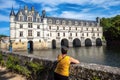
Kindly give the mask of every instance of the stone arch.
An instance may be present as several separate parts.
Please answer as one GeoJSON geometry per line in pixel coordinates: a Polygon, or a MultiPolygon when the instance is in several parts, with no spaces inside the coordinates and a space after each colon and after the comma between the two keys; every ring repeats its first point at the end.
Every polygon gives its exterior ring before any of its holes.
{"type": "Polygon", "coordinates": [[[88,37],[85,41],[85,46],[92,46],[92,42],[88,37]]]}
{"type": "Polygon", "coordinates": [[[54,38],[52,41],[52,49],[56,49],[56,40],[54,38]]]}
{"type": "Polygon", "coordinates": [[[76,37],[73,41],[73,47],[81,47],[81,41],[77,38],[76,37]]]}
{"type": "Polygon", "coordinates": [[[97,38],[96,41],[96,46],[102,46],[102,42],[100,38],[97,38]]]}
{"type": "Polygon", "coordinates": [[[33,41],[28,41],[28,46],[27,44],[28,51],[33,51],[33,41]]]}
{"type": "Polygon", "coordinates": [[[69,43],[67,39],[66,40],[65,38],[61,40],[61,46],[64,46],[69,47],[69,43]]]}

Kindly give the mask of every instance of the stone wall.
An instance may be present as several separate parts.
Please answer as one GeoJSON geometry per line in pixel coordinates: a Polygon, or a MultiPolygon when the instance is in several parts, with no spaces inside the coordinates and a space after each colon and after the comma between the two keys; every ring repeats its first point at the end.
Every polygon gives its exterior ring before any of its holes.
{"type": "MultiPolygon", "coordinates": [[[[72,80],[120,80],[120,68],[107,66],[100,65],[96,64],[92,64],[84,63],[81,62],[80,64],[71,64],[70,71],[70,75],[69,79],[72,80]]],[[[50,68],[52,70],[47,74],[45,74],[43,80],[53,80],[53,71],[52,66],[55,60],[50,59],[42,58],[28,54],[29,55],[21,54],[12,53],[8,52],[2,51],[1,52],[4,57],[7,57],[9,55],[17,56],[22,62],[21,63],[26,61],[30,61],[37,62],[46,66],[50,68]],[[47,79],[48,78],[50,79],[47,79]]]]}

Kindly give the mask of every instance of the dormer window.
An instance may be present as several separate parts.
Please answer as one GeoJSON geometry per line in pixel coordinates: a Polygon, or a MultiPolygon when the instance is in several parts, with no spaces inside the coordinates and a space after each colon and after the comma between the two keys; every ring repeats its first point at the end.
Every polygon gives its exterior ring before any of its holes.
{"type": "Polygon", "coordinates": [[[37,18],[37,22],[40,22],[40,18],[37,18]]]}
{"type": "Polygon", "coordinates": [[[48,21],[49,24],[52,24],[52,20],[50,18],[48,21]]]}
{"type": "Polygon", "coordinates": [[[75,21],[75,25],[78,25],[78,23],[79,22],[75,21]]]}
{"type": "Polygon", "coordinates": [[[19,19],[21,21],[23,21],[23,16],[20,16],[19,19]]]}
{"type": "Polygon", "coordinates": [[[62,22],[62,23],[64,26],[66,22],[65,21],[64,19],[62,22]]]}
{"type": "Polygon", "coordinates": [[[86,26],[86,22],[84,22],[83,26],[86,26]]]}
{"type": "Polygon", "coordinates": [[[71,25],[72,23],[73,22],[69,21],[68,24],[71,25]]]}
{"type": "Polygon", "coordinates": [[[61,22],[58,20],[56,20],[56,24],[59,24],[61,22]]]}
{"type": "Polygon", "coordinates": [[[28,21],[32,21],[32,17],[28,17],[28,21]]]}

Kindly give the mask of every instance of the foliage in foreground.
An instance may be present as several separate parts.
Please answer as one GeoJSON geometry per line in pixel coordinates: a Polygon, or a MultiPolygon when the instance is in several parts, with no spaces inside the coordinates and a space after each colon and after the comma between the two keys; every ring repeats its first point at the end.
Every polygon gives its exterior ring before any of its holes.
{"type": "MultiPolygon", "coordinates": [[[[25,65],[21,65],[20,62],[20,60],[16,57],[12,56],[8,56],[6,63],[6,67],[10,70],[12,71],[23,75],[26,76],[27,79],[30,80],[40,80],[40,73],[41,75],[43,71],[44,72],[46,70],[44,66],[39,64],[39,63],[34,62],[36,63],[33,62],[26,62],[25,65]]],[[[0,56],[0,63],[1,61],[2,59],[3,61],[1,53],[0,56]]]]}

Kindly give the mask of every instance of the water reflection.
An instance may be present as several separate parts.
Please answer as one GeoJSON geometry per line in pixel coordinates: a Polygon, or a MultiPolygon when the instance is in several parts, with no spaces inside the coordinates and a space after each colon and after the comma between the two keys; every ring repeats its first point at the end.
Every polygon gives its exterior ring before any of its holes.
{"type": "MultiPolygon", "coordinates": [[[[111,66],[120,67],[120,50],[115,50],[114,48],[114,51],[111,47],[111,50],[109,47],[109,49],[104,46],[99,47],[93,46],[91,47],[87,47],[73,48],[69,48],[68,55],[69,55],[81,61],[82,62],[90,63],[94,63],[98,64],[107,65],[111,66]]],[[[49,50],[34,51],[33,50],[32,55],[38,56],[44,58],[42,57],[52,59],[56,59],[57,55],[62,52],[59,50],[61,49],[47,49],[49,50]]],[[[19,53],[28,54],[28,52],[17,52],[19,53]]]]}

